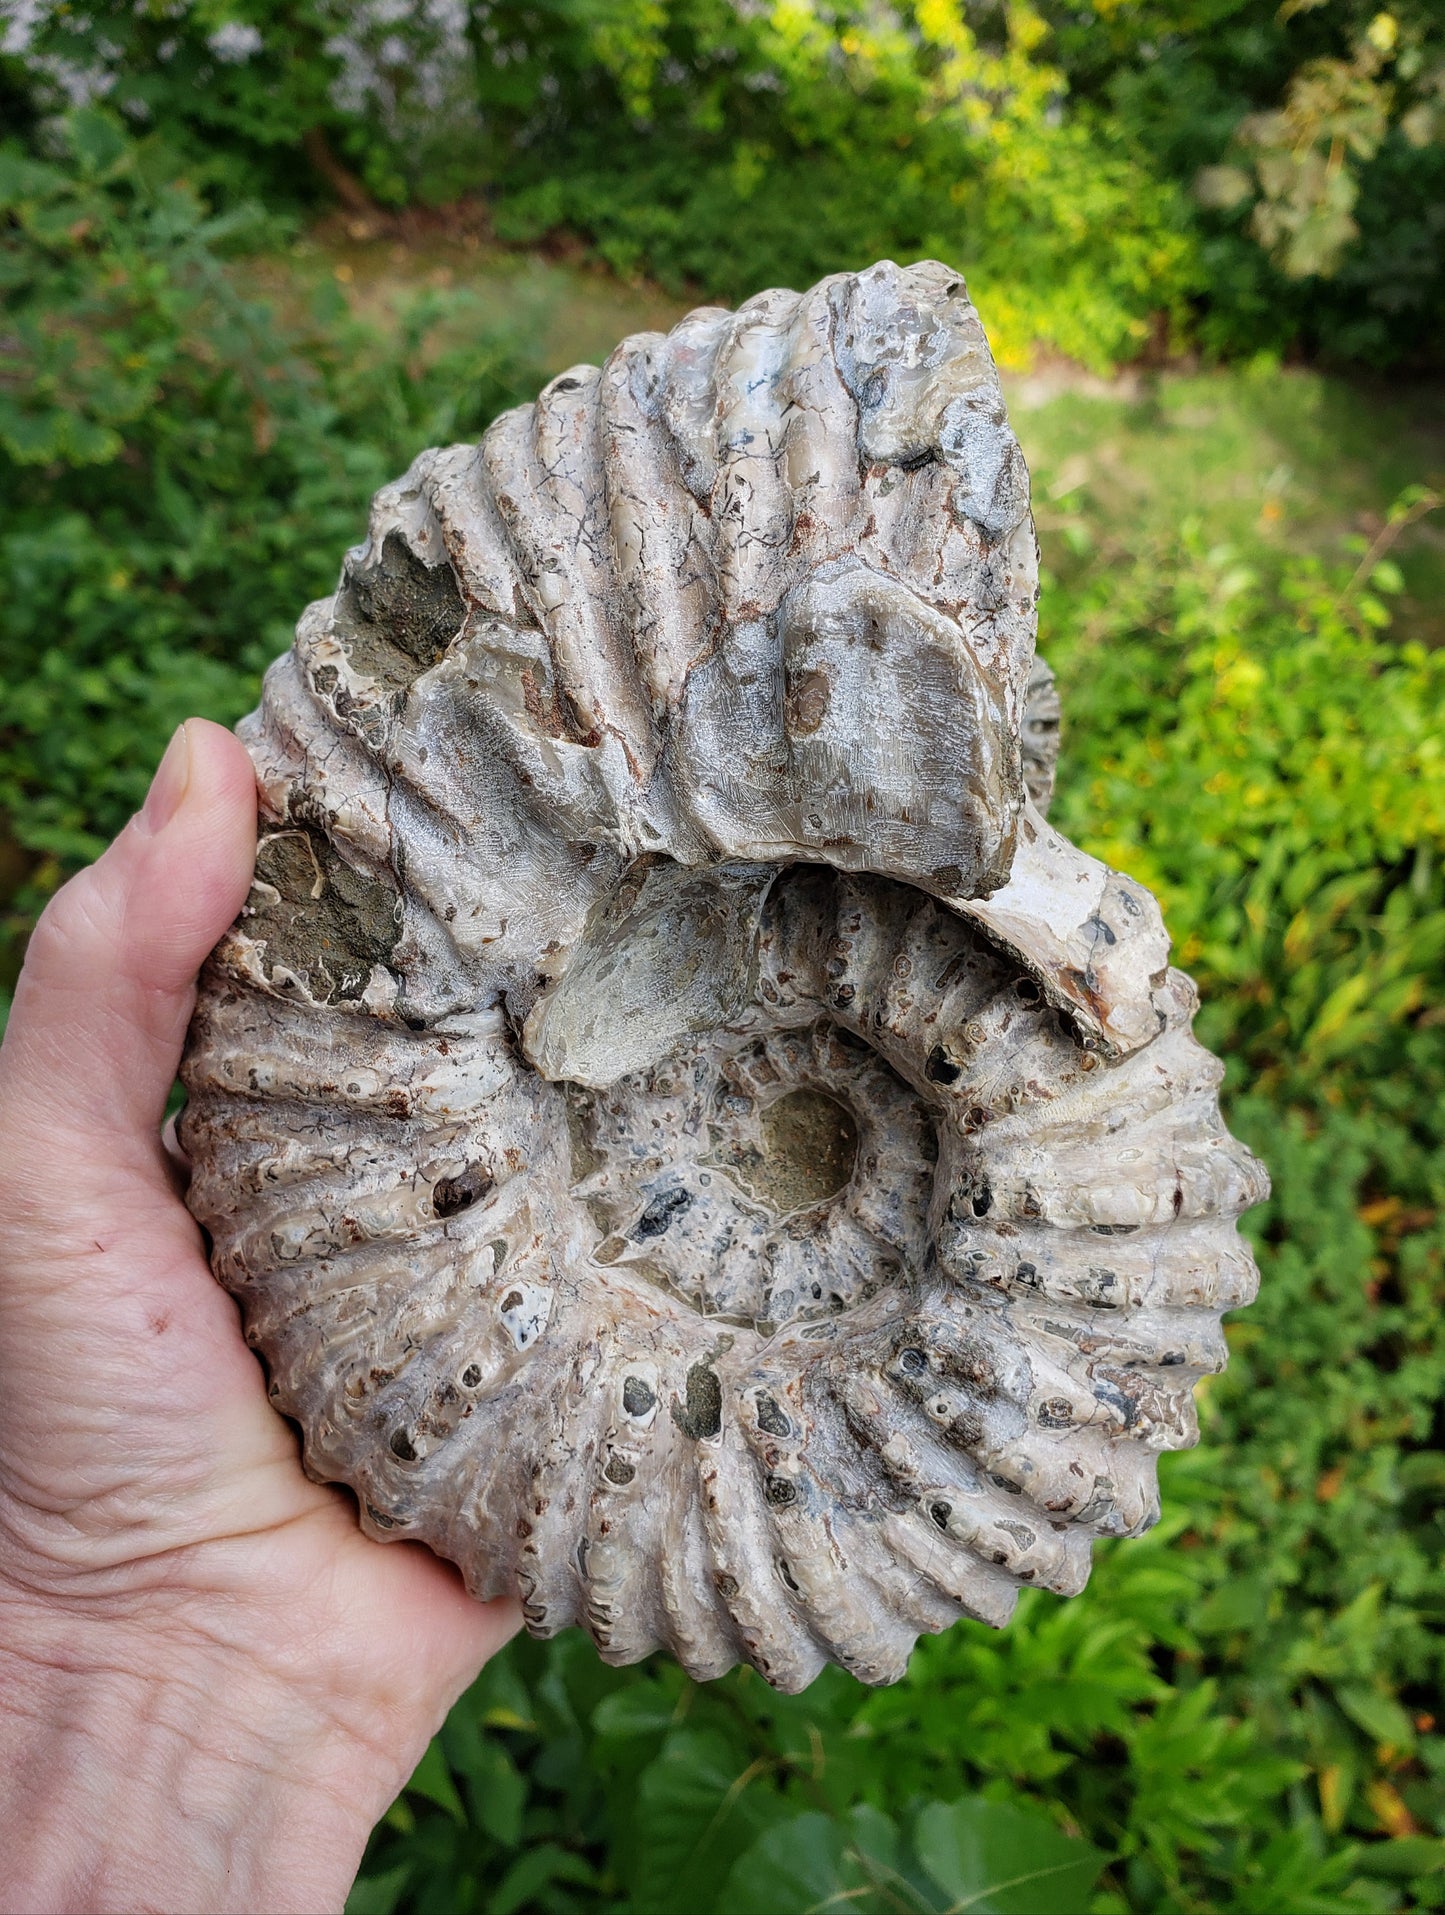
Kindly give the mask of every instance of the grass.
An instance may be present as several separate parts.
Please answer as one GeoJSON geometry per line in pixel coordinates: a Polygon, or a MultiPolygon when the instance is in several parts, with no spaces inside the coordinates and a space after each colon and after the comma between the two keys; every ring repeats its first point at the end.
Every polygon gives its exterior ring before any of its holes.
{"type": "MultiPolygon", "coordinates": [[[[1389,502],[1414,483],[1445,492],[1445,384],[1352,382],[1264,357],[1243,367],[1134,369],[1108,381],[1058,359],[1002,374],[1006,400],[1032,473],[1036,522],[1046,566],[1064,577],[1102,540],[1112,552],[1169,534],[1185,518],[1198,517],[1212,541],[1332,554],[1379,534],[1389,502]]],[[[579,362],[599,362],[626,332],[670,328],[690,305],[641,280],[628,283],[579,258],[507,248],[490,239],[475,210],[369,219],[335,216],[299,239],[287,252],[245,260],[237,275],[247,291],[294,311],[322,285],[335,285],[353,316],[383,331],[399,331],[405,310],[422,290],[465,296],[465,314],[438,328],[429,345],[434,353],[456,345],[461,325],[518,326],[533,343],[545,377],[579,362]]],[[[1393,551],[1406,585],[1396,608],[1397,630],[1433,643],[1445,642],[1445,521],[1412,526],[1393,551]]],[[[1050,606],[1044,602],[1042,644],[1046,644],[1050,606]]]]}
{"type": "MultiPolygon", "coordinates": [[[[1046,562],[1065,575],[1097,540],[1122,553],[1172,534],[1184,518],[1198,519],[1209,541],[1277,553],[1305,550],[1329,557],[1380,534],[1389,504],[1413,484],[1445,493],[1445,390],[1435,384],[1376,389],[1266,360],[1252,366],[1204,371],[1179,369],[1127,376],[1114,384],[1045,374],[1004,384],[1033,478],[1036,521],[1046,562]]],[[[1445,521],[1421,518],[1393,547],[1405,586],[1396,606],[1395,630],[1432,644],[1445,641],[1445,521]]],[[[1050,607],[1040,607],[1046,645],[1050,607]]]]}

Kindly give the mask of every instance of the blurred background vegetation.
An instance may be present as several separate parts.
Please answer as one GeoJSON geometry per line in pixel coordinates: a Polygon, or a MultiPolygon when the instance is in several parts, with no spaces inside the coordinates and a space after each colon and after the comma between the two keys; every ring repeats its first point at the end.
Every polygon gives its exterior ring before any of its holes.
{"type": "Polygon", "coordinates": [[[700,1689],[663,1664],[610,1672],[580,1640],[517,1645],[464,1698],[372,1843],[353,1915],[786,1915],[808,1909],[1136,1915],[1445,1908],[1443,1209],[1445,1192],[1445,512],[1445,20],[1435,0],[1092,0],[125,0],[0,0],[0,1012],[43,901],[136,807],[170,728],[192,710],[233,721],[306,600],[330,590],[372,490],[426,445],[469,435],[552,373],[686,307],[893,256],[941,255],[963,268],[995,342],[1032,473],[1045,573],[1041,645],[1061,677],[1068,727],[1057,815],[1066,831],[1161,892],[1181,960],[1203,985],[1202,1036],[1229,1059],[1229,1118],[1272,1167],[1275,1197],[1247,1222],[1265,1274],[1261,1302],[1231,1326],[1232,1368],[1203,1393],[1204,1447],[1163,1461],[1166,1520],[1150,1539],[1102,1549],[1091,1588],[1069,1605],[1032,1592],[1003,1636],[967,1624],[920,1646],[906,1682],[875,1695],[836,1672],[789,1700],[745,1672],[700,1689]]]}

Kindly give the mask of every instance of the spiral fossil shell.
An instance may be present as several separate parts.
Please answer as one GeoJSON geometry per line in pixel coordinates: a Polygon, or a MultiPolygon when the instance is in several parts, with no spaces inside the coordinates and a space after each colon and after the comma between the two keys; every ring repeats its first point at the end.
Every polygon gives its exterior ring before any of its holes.
{"type": "Polygon", "coordinates": [[[1194,999],[1145,890],[1075,849],[1045,822],[1059,719],[1051,678],[1034,658],[1036,555],[1026,479],[985,339],[960,279],[941,265],[881,265],[624,341],[601,369],[574,367],[472,444],[428,452],[379,497],[335,596],[310,607],[242,734],[257,764],[264,810],[252,900],[207,967],[185,1065],[192,1204],[315,1476],[352,1485],[372,1536],[418,1538],[457,1563],[479,1598],[517,1590],[536,1634],[580,1623],[617,1663],[666,1647],[700,1678],[745,1660],[789,1690],[833,1660],[873,1683],[898,1677],[916,1637],[966,1615],[1003,1623],[1022,1583],[1078,1591],[1093,1537],[1134,1534],[1156,1518],[1155,1453],[1194,1440],[1191,1384],[1224,1361],[1218,1313],[1251,1298],[1256,1274],[1234,1219],[1265,1192],[1263,1172],[1220,1123],[1217,1064],[1190,1035],[1194,999]]]}

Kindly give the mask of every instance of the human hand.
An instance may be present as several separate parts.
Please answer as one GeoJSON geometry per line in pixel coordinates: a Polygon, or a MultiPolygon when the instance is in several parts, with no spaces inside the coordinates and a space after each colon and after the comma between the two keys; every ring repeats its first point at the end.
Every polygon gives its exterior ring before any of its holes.
{"type": "Polygon", "coordinates": [[[0,1909],[311,1910],[340,1907],[372,1824],[404,1783],[450,1704],[519,1622],[513,1603],[475,1604],[453,1571],[415,1544],[376,1544],[360,1534],[348,1496],[305,1479],[292,1429],[269,1406],[262,1371],[243,1341],[234,1304],[211,1278],[200,1233],[180,1199],[183,1177],[159,1131],[205,955],[238,913],[250,880],[255,840],[255,779],[244,748],[223,728],[193,719],[173,739],[144,807],[100,860],[59,892],[34,932],[0,1056],[0,1842],[0,1909]]]}

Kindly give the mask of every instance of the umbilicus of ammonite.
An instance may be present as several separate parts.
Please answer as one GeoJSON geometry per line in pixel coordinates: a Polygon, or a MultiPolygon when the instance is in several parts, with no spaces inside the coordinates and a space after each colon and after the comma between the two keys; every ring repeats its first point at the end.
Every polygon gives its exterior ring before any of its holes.
{"type": "Polygon", "coordinates": [[[1004,1623],[1023,1584],[1078,1592],[1094,1537],[1137,1534],[1157,1517],[1156,1453],[1195,1440],[1191,1385],[1224,1361],[1219,1313],[1252,1297],[1256,1272],[1234,1220],[1267,1189],[1262,1170],[1221,1125],[1218,1063],[1192,1039],[1193,986],[1175,969],[1151,895],[1071,845],[1045,822],[1059,718],[1051,677],[1035,659],[1036,550],[1025,471],[980,322],[952,270],[886,263],[624,340],[601,369],[575,366],[473,443],[425,453],[373,502],[368,541],[347,555],[337,594],[310,607],[241,733],[257,766],[263,818],[251,901],[206,968],[185,1066],[192,1203],[314,1477],[350,1484],[371,1537],[419,1539],[456,1564],[479,1599],[515,1591],[536,1634],[580,1624],[615,1663],[665,1647],[698,1678],[745,1661],[790,1691],[832,1660],[872,1683],[898,1678],[916,1638],[964,1615],[1004,1623]]]}

